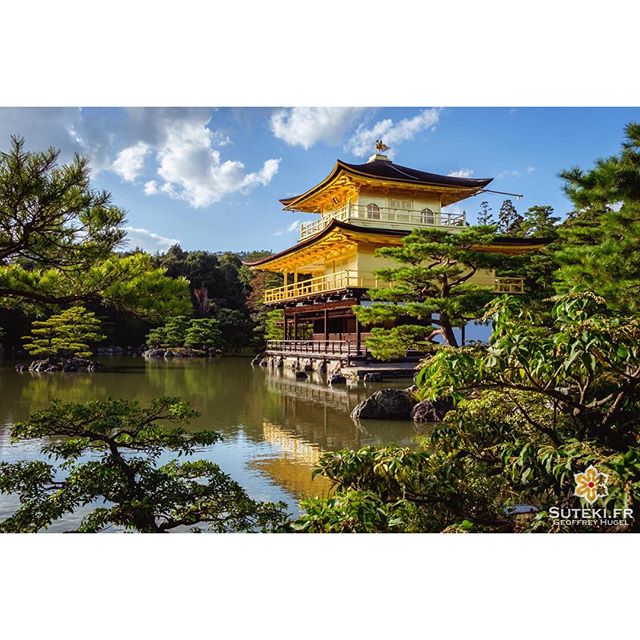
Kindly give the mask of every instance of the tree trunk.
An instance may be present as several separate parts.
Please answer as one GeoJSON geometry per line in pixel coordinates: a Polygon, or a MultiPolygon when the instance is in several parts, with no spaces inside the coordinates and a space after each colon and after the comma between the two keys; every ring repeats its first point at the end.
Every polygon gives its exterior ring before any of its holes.
{"type": "Polygon", "coordinates": [[[453,329],[453,327],[447,315],[441,312],[440,317],[440,324],[442,331],[444,337],[446,342],[450,346],[455,347],[459,346],[456,339],[453,329]]]}

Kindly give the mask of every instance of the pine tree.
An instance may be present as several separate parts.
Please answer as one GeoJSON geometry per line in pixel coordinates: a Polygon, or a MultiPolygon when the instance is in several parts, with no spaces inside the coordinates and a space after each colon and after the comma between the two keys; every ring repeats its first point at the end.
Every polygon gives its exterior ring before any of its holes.
{"type": "Polygon", "coordinates": [[[153,348],[158,348],[166,343],[166,326],[161,326],[151,330],[148,332],[145,340],[148,347],[153,348]]]}
{"type": "Polygon", "coordinates": [[[204,349],[211,348],[218,348],[222,346],[222,335],[220,330],[218,321],[211,318],[192,319],[185,334],[184,346],[194,348],[204,349]]]}
{"type": "Polygon", "coordinates": [[[154,348],[158,347],[175,348],[184,346],[185,342],[186,333],[189,327],[189,319],[185,316],[177,316],[172,318],[163,326],[153,329],[147,334],[146,341],[149,346],[154,348]]]}
{"type": "Polygon", "coordinates": [[[101,532],[115,525],[123,530],[151,533],[160,533],[188,528],[194,532],[272,531],[281,529],[287,519],[285,504],[254,501],[242,487],[210,460],[200,459],[193,455],[221,440],[220,434],[210,431],[197,431],[188,426],[199,414],[178,398],[160,397],[144,407],[130,400],[91,401],[83,404],[54,402],[48,409],[38,412],[13,427],[12,439],[43,442],[39,459],[0,463],[0,493],[19,497],[19,506],[13,515],[0,521],[0,532],[36,532],[46,528],[66,514],[73,513],[79,515],[74,520],[77,532],[101,532]]]}
{"type": "Polygon", "coordinates": [[[265,313],[265,340],[279,340],[284,339],[284,313],[282,309],[273,309],[265,313]]]}
{"type": "Polygon", "coordinates": [[[152,318],[183,312],[189,305],[188,282],[184,279],[166,278],[164,269],[154,267],[150,256],[137,252],[125,256],[116,254],[126,236],[124,211],[112,205],[110,193],[94,191],[90,185],[89,159],[76,156],[73,161],[62,166],[58,165],[59,151],[52,148],[42,152],[26,152],[24,140],[14,135],[8,151],[0,153],[0,301],[3,307],[42,310],[54,306],[64,306],[99,301],[119,309],[152,318]]]}
{"type": "Polygon", "coordinates": [[[561,218],[553,216],[554,208],[547,205],[545,206],[535,206],[531,207],[525,211],[521,227],[522,234],[526,237],[535,237],[552,239],[557,236],[557,224],[561,218]]]}
{"type": "Polygon", "coordinates": [[[494,297],[493,286],[482,286],[467,282],[480,269],[494,269],[507,263],[510,258],[481,250],[492,243],[495,236],[495,226],[473,226],[453,235],[439,229],[416,229],[405,238],[401,247],[387,247],[377,250],[378,255],[392,258],[401,265],[376,272],[381,279],[392,284],[385,288],[369,290],[372,299],[386,304],[375,303],[370,307],[354,306],[355,315],[366,326],[374,326],[366,345],[376,358],[387,359],[404,356],[408,349],[428,351],[435,336],[442,335],[448,345],[457,346],[454,329],[480,317],[484,305],[494,297]],[[397,325],[389,330],[378,326],[393,320],[397,325]]]}
{"type": "Polygon", "coordinates": [[[494,225],[495,221],[493,218],[492,210],[487,201],[480,202],[480,211],[477,217],[477,225],[494,225]]]}
{"type": "Polygon", "coordinates": [[[32,356],[43,356],[49,358],[70,358],[74,357],[89,358],[93,355],[90,346],[106,338],[99,332],[100,322],[94,313],[87,311],[84,307],[75,306],[54,315],[44,321],[33,321],[30,335],[25,337],[25,348],[32,356]]]}
{"type": "Polygon", "coordinates": [[[564,189],[576,208],[566,222],[558,228],[562,246],[556,257],[561,266],[556,273],[556,289],[560,292],[587,285],[606,300],[608,304],[622,312],[634,314],[640,312],[640,123],[630,123],[625,129],[626,136],[619,155],[596,161],[594,168],[585,172],[577,167],[560,173],[565,182],[564,189]]]}
{"type": "Polygon", "coordinates": [[[499,213],[499,231],[504,234],[512,236],[518,236],[522,235],[522,231],[521,227],[523,220],[523,218],[517,211],[511,200],[507,199],[502,203],[499,213]]]}

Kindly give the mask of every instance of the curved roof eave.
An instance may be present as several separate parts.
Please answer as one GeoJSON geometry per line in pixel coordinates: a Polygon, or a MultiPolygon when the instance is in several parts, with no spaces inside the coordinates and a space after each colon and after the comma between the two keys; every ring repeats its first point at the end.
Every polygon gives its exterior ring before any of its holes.
{"type": "Polygon", "coordinates": [[[430,173],[397,165],[389,161],[378,160],[358,165],[337,160],[331,172],[326,178],[310,189],[299,195],[278,200],[284,205],[285,209],[289,209],[295,204],[306,199],[323,188],[335,178],[342,171],[355,176],[392,181],[407,185],[415,185],[453,187],[472,189],[482,189],[492,182],[493,178],[464,178],[430,173]]]}
{"type": "MultiPolygon", "coordinates": [[[[363,227],[346,223],[334,218],[324,229],[290,247],[272,255],[253,262],[246,262],[245,264],[250,267],[256,267],[288,255],[298,250],[306,247],[321,239],[337,228],[357,232],[369,234],[378,234],[392,236],[403,237],[409,235],[410,231],[406,230],[363,227]]],[[[495,245],[513,245],[537,247],[541,247],[552,242],[552,239],[544,238],[528,238],[504,236],[499,236],[494,239],[495,245]]]]}

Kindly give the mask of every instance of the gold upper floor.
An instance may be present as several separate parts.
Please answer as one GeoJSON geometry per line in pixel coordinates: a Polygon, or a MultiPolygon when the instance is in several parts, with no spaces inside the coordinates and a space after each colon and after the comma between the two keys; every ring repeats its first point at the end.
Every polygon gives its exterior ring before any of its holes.
{"type": "Polygon", "coordinates": [[[323,230],[334,219],[358,226],[394,230],[409,230],[422,227],[436,227],[443,228],[455,233],[467,226],[465,212],[443,212],[438,201],[424,198],[417,200],[406,198],[391,198],[378,195],[365,193],[356,198],[350,199],[342,206],[322,212],[321,216],[318,220],[301,224],[299,241],[310,237],[323,230]]]}

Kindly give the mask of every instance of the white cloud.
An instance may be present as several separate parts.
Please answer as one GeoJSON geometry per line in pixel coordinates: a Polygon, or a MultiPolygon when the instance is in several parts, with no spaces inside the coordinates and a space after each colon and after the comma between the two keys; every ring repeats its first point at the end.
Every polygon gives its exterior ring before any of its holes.
{"type": "Polygon", "coordinates": [[[518,178],[526,174],[532,174],[536,170],[534,166],[528,165],[524,171],[516,169],[508,170],[504,170],[497,174],[496,178],[500,178],[509,177],[518,178]]]}
{"type": "Polygon", "coordinates": [[[144,191],[146,195],[161,194],[188,202],[192,207],[203,207],[218,201],[226,195],[237,192],[246,193],[259,186],[267,185],[278,171],[280,160],[271,158],[265,161],[253,171],[247,171],[243,163],[236,160],[221,158],[220,149],[228,147],[232,142],[226,132],[211,127],[212,108],[141,108],[119,109],[115,118],[113,110],[64,108],[0,108],[0,151],[8,147],[10,134],[24,135],[28,150],[41,150],[53,145],[61,150],[60,162],[69,162],[77,152],[90,157],[93,177],[102,170],[114,172],[129,183],[144,177],[144,191]],[[157,172],[157,177],[148,174],[150,170],[157,172]]]}
{"type": "Polygon", "coordinates": [[[178,239],[168,238],[150,231],[144,228],[126,227],[127,235],[125,241],[127,245],[127,249],[139,248],[145,251],[152,253],[159,251],[165,251],[171,246],[179,243],[178,239]]]}
{"type": "Polygon", "coordinates": [[[412,139],[420,132],[433,129],[439,121],[441,109],[437,108],[423,109],[419,114],[411,118],[405,118],[395,123],[389,118],[377,122],[372,126],[368,128],[364,125],[360,125],[347,144],[347,149],[358,156],[365,156],[374,152],[375,140],[380,139],[393,148],[389,154],[392,158],[394,146],[412,139]]]}
{"type": "MultiPolygon", "coordinates": [[[[8,149],[11,134],[21,136],[25,139],[25,145],[28,150],[39,151],[52,147],[60,149],[60,162],[71,162],[75,152],[91,156],[91,168],[94,174],[104,167],[110,138],[103,129],[99,136],[94,136],[92,128],[86,125],[85,110],[70,107],[38,108],[0,108],[0,150],[4,151],[8,149]]],[[[100,117],[96,114],[96,120],[100,117]]]]}
{"type": "MultiPolygon", "coordinates": [[[[205,207],[222,199],[225,195],[236,192],[247,193],[255,187],[267,185],[277,173],[280,159],[267,159],[258,171],[246,173],[244,164],[239,161],[223,160],[219,151],[214,148],[216,134],[208,127],[209,117],[201,117],[170,121],[165,124],[164,139],[158,147],[156,155],[157,167],[157,174],[163,181],[159,191],[174,199],[182,200],[195,208],[205,207]]],[[[144,192],[158,192],[158,184],[153,181],[144,192]]]]}
{"type": "Polygon", "coordinates": [[[150,149],[149,145],[144,142],[140,141],[135,144],[120,151],[112,165],[112,170],[123,178],[127,182],[133,182],[143,172],[146,157],[150,149]]]}
{"type": "Polygon", "coordinates": [[[301,220],[296,220],[291,223],[285,228],[279,230],[273,233],[274,236],[281,236],[287,233],[292,233],[298,231],[301,225],[301,220]]]}
{"type": "Polygon", "coordinates": [[[340,145],[345,134],[362,112],[362,108],[344,107],[295,107],[278,110],[272,114],[270,122],[271,130],[276,137],[293,146],[297,145],[308,149],[321,141],[331,145],[340,145]]]}
{"type": "Polygon", "coordinates": [[[474,172],[473,170],[464,168],[461,168],[461,169],[451,172],[448,175],[452,177],[456,177],[467,178],[473,176],[474,172]]]}
{"type": "Polygon", "coordinates": [[[155,180],[151,180],[144,183],[144,191],[145,195],[154,195],[158,193],[158,186],[156,181],[155,180]]]}

